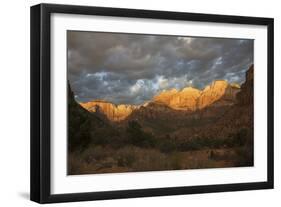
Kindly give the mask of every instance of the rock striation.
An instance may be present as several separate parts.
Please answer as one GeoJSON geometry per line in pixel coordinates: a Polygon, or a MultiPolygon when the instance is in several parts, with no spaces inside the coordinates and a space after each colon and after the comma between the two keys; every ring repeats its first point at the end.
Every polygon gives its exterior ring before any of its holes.
{"type": "Polygon", "coordinates": [[[210,85],[206,87],[205,87],[200,96],[198,99],[198,109],[202,109],[210,105],[215,104],[218,106],[225,105],[230,105],[234,103],[235,103],[236,96],[239,91],[240,91],[240,87],[235,84],[228,84],[227,81],[223,80],[217,80],[219,81],[215,81],[210,85]]]}
{"type": "Polygon", "coordinates": [[[171,109],[179,110],[194,111],[202,109],[213,104],[220,105],[218,106],[225,105],[230,105],[234,103],[236,98],[237,93],[241,90],[238,84],[230,84],[224,80],[217,80],[210,85],[206,86],[202,91],[192,87],[188,87],[178,91],[175,89],[163,92],[154,97],[153,101],[168,105],[171,109]]]}
{"type": "Polygon", "coordinates": [[[177,89],[171,89],[173,90],[163,92],[159,94],[153,98],[153,101],[161,103],[166,105],[173,109],[178,110],[182,110],[195,111],[197,108],[197,101],[201,93],[201,91],[197,89],[190,87],[188,87],[183,89],[180,91],[175,90],[177,89]]]}
{"type": "Polygon", "coordinates": [[[96,100],[88,102],[84,103],[80,103],[82,107],[83,107],[88,110],[88,111],[97,113],[97,114],[101,113],[105,114],[108,119],[112,121],[119,121],[123,120],[132,113],[135,109],[139,108],[139,106],[134,105],[130,105],[124,104],[116,105],[112,103],[102,100],[96,100]]]}

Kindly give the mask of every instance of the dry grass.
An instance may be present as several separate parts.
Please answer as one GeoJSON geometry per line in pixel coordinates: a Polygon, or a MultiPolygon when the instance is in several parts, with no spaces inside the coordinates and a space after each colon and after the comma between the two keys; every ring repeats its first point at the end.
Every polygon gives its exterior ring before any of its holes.
{"type": "Polygon", "coordinates": [[[196,151],[179,152],[167,153],[163,153],[156,149],[141,148],[133,146],[127,146],[117,150],[109,147],[91,146],[88,149],[81,153],[76,152],[69,154],[68,160],[69,174],[84,174],[107,173],[133,172],[148,171],[174,170],[189,169],[216,168],[227,167],[231,167],[235,166],[235,160],[237,157],[235,149],[200,150],[196,151]]]}

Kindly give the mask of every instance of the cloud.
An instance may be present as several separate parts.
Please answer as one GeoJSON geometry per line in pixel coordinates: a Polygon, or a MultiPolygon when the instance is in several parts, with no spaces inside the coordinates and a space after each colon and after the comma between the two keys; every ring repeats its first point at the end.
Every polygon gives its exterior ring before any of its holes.
{"type": "Polygon", "coordinates": [[[78,101],[84,102],[94,99],[104,99],[116,103],[125,103],[138,104],[150,99],[161,90],[172,88],[182,88],[188,85],[192,85],[198,88],[202,88],[206,85],[217,79],[225,79],[231,82],[236,82],[240,83],[244,82],[245,71],[253,61],[253,40],[241,39],[212,38],[196,37],[184,37],[153,35],[145,35],[112,33],[67,31],[68,55],[68,74],[69,80],[78,101]]]}

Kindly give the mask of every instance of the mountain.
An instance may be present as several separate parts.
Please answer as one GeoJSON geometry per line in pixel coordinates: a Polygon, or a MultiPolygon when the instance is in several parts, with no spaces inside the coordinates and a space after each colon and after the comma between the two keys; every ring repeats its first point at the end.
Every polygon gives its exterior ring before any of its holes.
{"type": "Polygon", "coordinates": [[[233,96],[233,91],[227,89],[227,93],[224,94],[221,99],[217,101],[212,105],[201,110],[192,114],[199,114],[195,122],[201,123],[200,125],[192,127],[183,127],[173,132],[172,136],[180,137],[184,138],[189,137],[205,137],[214,138],[219,137],[226,138],[241,133],[241,131],[247,132],[245,136],[246,136],[249,141],[253,140],[254,109],[253,105],[254,77],[253,75],[254,71],[254,67],[252,64],[246,73],[246,81],[242,84],[239,92],[235,92],[236,100],[233,105],[229,105],[225,104],[221,105],[216,103],[224,102],[233,96]],[[216,107],[219,105],[221,107],[216,107]]]}
{"type": "Polygon", "coordinates": [[[81,105],[81,106],[91,112],[99,113],[103,113],[109,120],[114,121],[119,121],[123,120],[132,113],[135,109],[139,108],[139,106],[122,104],[118,105],[105,101],[101,100],[95,100],[88,102],[79,104],[81,105]]]}
{"type": "Polygon", "coordinates": [[[153,100],[155,102],[164,104],[168,106],[173,109],[178,110],[192,111],[200,110],[204,108],[213,104],[219,100],[221,101],[216,105],[225,105],[230,104],[230,105],[234,103],[236,98],[236,94],[240,91],[239,85],[235,84],[230,84],[224,80],[218,80],[207,86],[202,91],[192,87],[187,87],[179,91],[175,89],[170,90],[162,92],[154,97],[153,100]]]}
{"type": "Polygon", "coordinates": [[[80,150],[87,148],[90,143],[100,144],[104,143],[108,140],[114,139],[119,136],[117,130],[113,127],[111,125],[107,119],[97,113],[91,113],[75,101],[73,93],[69,84],[68,85],[68,143],[68,148],[70,152],[80,150]]]}
{"type": "Polygon", "coordinates": [[[91,112],[100,113],[104,114],[107,118],[112,121],[119,122],[124,120],[130,116],[134,111],[142,109],[141,115],[144,113],[143,107],[148,107],[148,110],[151,115],[156,114],[160,111],[171,110],[169,109],[180,111],[188,112],[188,113],[203,109],[210,106],[222,106],[231,105],[235,103],[236,99],[236,95],[240,90],[239,85],[235,84],[230,84],[226,81],[222,80],[218,80],[207,86],[202,91],[198,89],[191,87],[187,87],[180,90],[175,89],[167,90],[161,92],[155,96],[154,96],[152,100],[144,104],[140,105],[134,105],[124,104],[116,105],[112,103],[102,100],[95,100],[83,103],[80,103],[81,106],[91,112]],[[153,112],[153,107],[155,109],[153,112]]]}
{"type": "Polygon", "coordinates": [[[170,90],[165,90],[163,91],[159,94],[153,97],[153,101],[155,102],[162,103],[168,105],[169,105],[171,99],[177,94],[178,94],[179,91],[176,89],[174,88],[170,90]]]}
{"type": "Polygon", "coordinates": [[[75,101],[74,96],[74,95],[68,82],[68,135],[69,133],[68,140],[68,147],[69,151],[73,151],[80,148],[85,148],[90,142],[90,135],[91,127],[93,126],[104,125],[103,121],[83,108],[75,101]]]}
{"type": "Polygon", "coordinates": [[[175,88],[169,91],[162,92],[153,98],[154,103],[155,102],[162,103],[168,106],[173,109],[178,110],[184,110],[193,111],[197,110],[197,101],[200,96],[201,92],[200,90],[191,87],[187,87],[178,92],[175,88]]]}
{"type": "Polygon", "coordinates": [[[234,84],[229,84],[224,80],[214,81],[211,85],[207,86],[201,91],[189,87],[180,91],[172,90],[163,92],[156,96],[146,107],[142,107],[130,114],[126,120],[136,120],[143,126],[144,130],[150,132],[159,137],[168,135],[171,137],[186,140],[196,138],[224,138],[236,136],[237,132],[239,134],[241,130],[246,130],[250,140],[252,136],[253,126],[253,67],[252,65],[246,73],[246,80],[241,86],[234,84]],[[184,102],[178,101],[177,104],[171,101],[176,99],[180,100],[184,100],[183,97],[188,97],[188,103],[195,103],[197,104],[195,109],[184,104],[184,102]],[[190,91],[187,96],[183,96],[182,93],[190,91]]]}
{"type": "Polygon", "coordinates": [[[246,73],[246,79],[245,83],[242,84],[241,89],[241,93],[238,94],[237,97],[239,104],[244,105],[248,105],[253,103],[254,86],[254,67],[252,64],[249,69],[246,73]]]}
{"type": "Polygon", "coordinates": [[[240,87],[238,85],[234,84],[228,84],[227,81],[221,80],[217,80],[219,81],[215,81],[210,85],[204,88],[198,100],[198,109],[202,109],[216,102],[217,105],[222,105],[233,104],[235,101],[237,93],[240,91],[240,87]]]}

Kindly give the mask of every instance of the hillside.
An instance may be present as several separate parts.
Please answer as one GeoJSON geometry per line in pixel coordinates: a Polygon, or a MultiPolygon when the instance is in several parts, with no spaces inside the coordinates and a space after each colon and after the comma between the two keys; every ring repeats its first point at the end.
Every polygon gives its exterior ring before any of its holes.
{"type": "Polygon", "coordinates": [[[119,134],[110,124],[107,120],[95,113],[91,113],[82,107],[74,100],[74,95],[68,83],[68,148],[70,151],[81,150],[87,148],[90,143],[102,143],[106,140],[119,134]]]}

